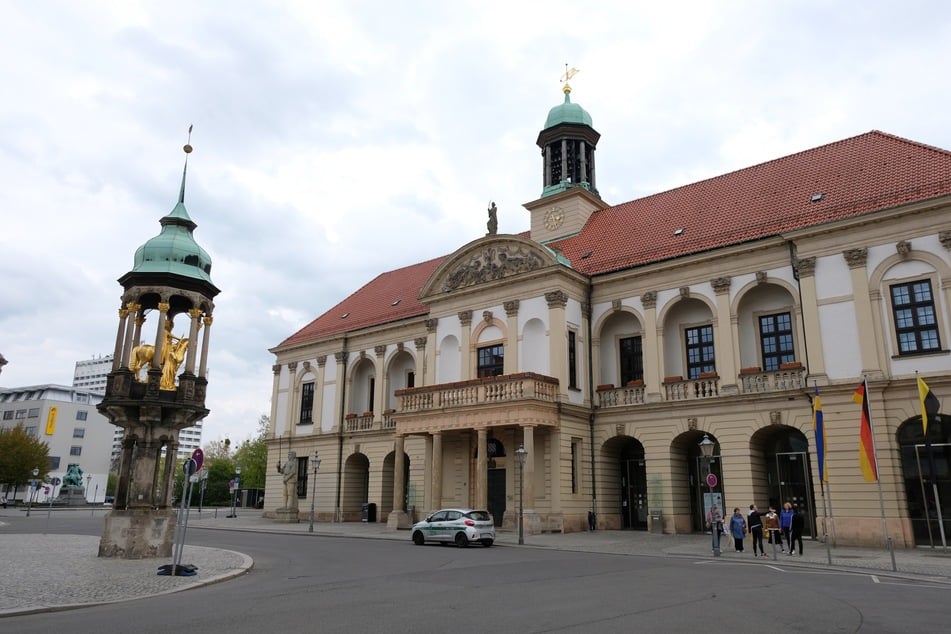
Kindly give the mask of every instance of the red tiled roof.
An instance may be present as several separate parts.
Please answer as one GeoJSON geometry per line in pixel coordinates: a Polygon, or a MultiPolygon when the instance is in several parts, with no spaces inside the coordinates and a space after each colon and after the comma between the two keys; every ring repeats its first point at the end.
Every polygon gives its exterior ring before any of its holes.
{"type": "MultiPolygon", "coordinates": [[[[951,152],[877,131],[871,132],[595,212],[578,235],[549,245],[560,249],[577,270],[590,276],[764,238],[797,229],[951,194],[951,152]]],[[[280,344],[284,346],[429,313],[416,298],[429,277],[447,256],[382,274],[280,344]]]]}
{"type": "Polygon", "coordinates": [[[876,131],[871,132],[595,212],[578,235],[551,245],[561,249],[576,270],[588,274],[603,273],[740,243],[951,193],[951,152],[876,131]],[[822,194],[821,200],[811,201],[816,194],[822,194]]]}
{"type": "Polygon", "coordinates": [[[434,271],[448,256],[438,258],[381,274],[334,307],[282,342],[280,347],[341,333],[427,314],[429,309],[418,301],[418,293],[434,271]]]}

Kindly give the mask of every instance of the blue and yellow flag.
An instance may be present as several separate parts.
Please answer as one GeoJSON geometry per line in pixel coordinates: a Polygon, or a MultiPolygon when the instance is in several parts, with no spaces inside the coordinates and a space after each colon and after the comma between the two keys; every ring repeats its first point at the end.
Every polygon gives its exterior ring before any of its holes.
{"type": "Polygon", "coordinates": [[[813,403],[814,427],[817,459],[820,482],[828,482],[827,472],[825,462],[825,447],[826,441],[823,420],[823,415],[821,401],[818,388],[816,384],[813,403]]]}

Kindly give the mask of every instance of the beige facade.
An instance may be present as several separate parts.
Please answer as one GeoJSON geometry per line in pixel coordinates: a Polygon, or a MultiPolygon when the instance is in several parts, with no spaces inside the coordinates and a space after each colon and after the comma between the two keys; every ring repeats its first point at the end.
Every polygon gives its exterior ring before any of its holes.
{"type": "MultiPolygon", "coordinates": [[[[840,544],[879,544],[888,536],[900,548],[923,542],[927,529],[914,450],[921,427],[916,371],[939,398],[951,391],[949,342],[951,335],[951,198],[946,193],[884,204],[861,213],[820,216],[786,230],[744,239],[711,239],[708,247],[586,273],[578,229],[623,206],[592,212],[599,198],[586,188],[568,190],[527,204],[533,229],[555,241],[544,244],[523,236],[491,234],[463,246],[422,272],[414,267],[386,275],[407,278],[402,298],[371,284],[275,348],[269,464],[277,464],[290,449],[298,455],[302,475],[300,518],[306,518],[314,494],[318,520],[359,521],[365,504],[375,504],[378,520],[403,529],[435,509],[453,506],[488,508],[501,526],[515,526],[521,493],[527,532],[587,530],[590,511],[600,527],[684,533],[702,530],[706,507],[714,500],[728,508],[793,501],[806,511],[809,536],[829,535],[840,544]],[[881,484],[864,481],[858,462],[860,409],[851,396],[867,380],[881,484]],[[817,388],[823,403],[828,484],[819,483],[812,399],[817,388]],[[333,325],[371,300],[379,302],[379,317],[354,328],[333,325]],[[912,304],[916,316],[934,315],[908,331],[897,297],[927,291],[912,304]],[[706,434],[716,445],[711,489],[698,445],[706,434]],[[386,308],[413,299],[422,306],[417,314],[390,319],[386,308]],[[520,445],[528,452],[522,473],[514,456],[520,445]],[[321,460],[315,488],[311,458],[316,450],[321,460]],[[909,355],[907,336],[927,347],[909,355]],[[562,226],[571,227],[571,237],[556,235],[562,226]]],[[[281,500],[280,473],[268,474],[265,515],[273,515],[281,500]]]]}

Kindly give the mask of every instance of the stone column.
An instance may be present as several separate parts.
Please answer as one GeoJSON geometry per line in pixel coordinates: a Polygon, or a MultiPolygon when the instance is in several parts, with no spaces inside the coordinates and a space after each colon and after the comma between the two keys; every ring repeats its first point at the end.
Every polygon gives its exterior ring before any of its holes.
{"type": "Polygon", "coordinates": [[[880,335],[873,327],[871,303],[866,265],[867,259],[867,248],[858,248],[844,251],[843,255],[850,269],[857,330],[861,361],[864,374],[878,375],[881,370],[878,360],[877,350],[884,349],[881,345],[880,335]]]}
{"type": "Polygon", "coordinates": [[[798,350],[805,348],[808,354],[806,361],[811,378],[825,377],[823,342],[820,330],[820,321],[815,278],[816,258],[811,257],[797,259],[795,264],[798,275],[800,292],[802,298],[801,317],[796,325],[801,342],[797,351],[797,358],[799,358],[798,350]]]}
{"type": "Polygon", "coordinates": [[[131,351],[134,345],[133,333],[135,317],[136,313],[140,306],[130,301],[127,305],[127,309],[130,313],[130,318],[126,322],[126,328],[125,339],[123,343],[122,356],[120,367],[129,367],[131,356],[131,351]]]}
{"type": "Polygon", "coordinates": [[[213,322],[213,317],[210,315],[206,315],[203,320],[204,326],[204,333],[202,339],[202,347],[199,372],[198,377],[205,377],[207,370],[207,362],[210,340],[210,329],[213,322]]]}
{"type": "Polygon", "coordinates": [[[314,427],[313,432],[318,433],[322,432],[323,422],[323,399],[324,393],[325,371],[327,355],[321,355],[316,358],[317,368],[314,390],[313,413],[314,427]]]}
{"type": "Polygon", "coordinates": [[[580,160],[581,172],[581,182],[589,182],[587,168],[586,149],[586,145],[583,140],[578,143],[579,156],[580,160]]]}
{"type": "MultiPolygon", "coordinates": [[[[278,427],[281,423],[277,418],[277,409],[281,370],[282,366],[279,364],[272,364],[272,391],[270,417],[271,423],[271,438],[280,437],[283,433],[278,434],[278,427]]],[[[282,458],[278,456],[278,462],[282,462],[282,458]]]]}
{"type": "Polygon", "coordinates": [[[534,441],[534,425],[522,425],[523,439],[522,444],[527,454],[523,468],[523,487],[522,491],[524,512],[525,533],[534,534],[541,532],[541,525],[539,516],[536,510],[535,489],[535,479],[536,447],[534,441]]]}
{"type": "Polygon", "coordinates": [[[737,361],[738,347],[733,336],[731,313],[730,290],[732,281],[730,277],[717,277],[710,282],[716,296],[716,304],[717,312],[714,324],[715,365],[720,381],[720,395],[729,395],[738,393],[737,381],[738,373],[737,361]]]}
{"type": "Polygon", "coordinates": [[[405,485],[405,468],[404,435],[396,435],[394,442],[394,477],[392,509],[387,519],[387,525],[389,529],[404,529],[411,527],[411,522],[405,508],[405,499],[404,495],[405,485]]]}
{"type": "Polygon", "coordinates": [[[162,365],[161,360],[162,360],[165,337],[164,335],[166,323],[168,318],[167,313],[170,306],[167,302],[162,302],[158,304],[159,316],[154,346],[153,364],[151,369],[157,369],[161,370],[162,365]]]}
{"type": "Polygon", "coordinates": [[[297,380],[297,372],[298,364],[295,360],[287,364],[289,385],[287,410],[288,414],[288,418],[285,431],[290,438],[296,436],[298,424],[300,420],[300,386],[297,380]]]}
{"type": "Polygon", "coordinates": [[[477,429],[477,460],[476,469],[475,506],[479,509],[487,509],[487,443],[488,431],[485,427],[477,429]]]}
{"type": "Polygon", "coordinates": [[[119,321],[114,349],[114,357],[112,367],[113,372],[119,369],[119,367],[123,367],[122,360],[125,344],[124,335],[128,318],[130,313],[129,309],[120,306],[119,312],[119,321]]]}
{"type": "Polygon", "coordinates": [[[203,310],[194,308],[187,311],[190,318],[189,342],[185,364],[185,373],[194,374],[197,352],[197,339],[200,326],[200,320],[203,310]]]}
{"type": "Polygon", "coordinates": [[[385,370],[384,358],[386,350],[386,345],[378,345],[374,347],[375,359],[374,363],[376,380],[374,383],[373,406],[373,410],[374,420],[382,420],[384,408],[384,396],[387,390],[387,376],[385,370]]]}
{"type": "Polygon", "coordinates": [[[443,455],[442,448],[442,432],[432,432],[431,481],[432,485],[431,511],[439,510],[442,505],[442,485],[443,481],[442,468],[443,455]]]}
{"type": "MultiPolygon", "coordinates": [[[[562,452],[561,441],[562,435],[560,429],[552,427],[549,431],[550,457],[550,472],[556,474],[561,473],[562,452]]],[[[548,485],[550,490],[551,509],[551,513],[560,517],[562,513],[561,502],[562,487],[560,478],[552,478],[548,485]]]]}
{"type": "Polygon", "coordinates": [[[645,399],[650,402],[660,402],[662,398],[661,393],[662,367],[660,341],[658,335],[662,329],[658,327],[656,313],[657,291],[647,291],[640,296],[641,302],[644,309],[644,328],[642,336],[644,379],[646,392],[645,399]]]}
{"type": "Polygon", "coordinates": [[[461,365],[460,374],[460,380],[466,380],[472,378],[471,362],[472,352],[470,349],[472,312],[471,310],[467,310],[458,312],[458,316],[460,323],[460,361],[461,365]]]}
{"type": "MultiPolygon", "coordinates": [[[[334,411],[338,417],[343,415],[341,413],[345,405],[342,400],[346,378],[346,364],[349,354],[345,351],[335,352],[336,370],[334,398],[334,411]]],[[[336,419],[334,425],[337,430],[342,429],[343,421],[339,419],[336,419]]]]}
{"type": "Polygon", "coordinates": [[[423,363],[422,371],[418,373],[420,381],[416,382],[417,387],[434,384],[435,380],[438,319],[433,318],[425,320],[425,325],[427,330],[427,334],[421,347],[417,340],[416,345],[417,350],[424,350],[423,363]]]}
{"type": "Polygon", "coordinates": [[[566,307],[568,296],[561,290],[545,293],[545,297],[548,308],[549,356],[549,362],[550,374],[559,380],[559,393],[562,400],[568,400],[567,342],[566,307]]]}
{"type": "Polygon", "coordinates": [[[141,339],[141,331],[145,321],[144,313],[143,313],[141,304],[133,304],[134,316],[134,326],[131,347],[134,347],[140,344],[141,339]]]}
{"type": "Polygon", "coordinates": [[[507,318],[507,338],[505,346],[505,352],[503,360],[503,374],[513,374],[517,372],[519,367],[518,350],[518,334],[519,336],[518,322],[519,300],[513,300],[504,302],[504,308],[507,318]]]}

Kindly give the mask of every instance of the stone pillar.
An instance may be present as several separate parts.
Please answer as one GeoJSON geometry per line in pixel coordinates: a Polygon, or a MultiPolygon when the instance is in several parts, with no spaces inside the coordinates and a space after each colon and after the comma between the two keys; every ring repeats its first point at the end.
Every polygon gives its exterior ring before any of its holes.
{"type": "Polygon", "coordinates": [[[565,314],[565,309],[568,298],[564,291],[545,292],[545,298],[548,306],[549,360],[550,374],[559,380],[559,393],[563,401],[568,399],[567,343],[567,328],[565,314]]]}
{"type": "Polygon", "coordinates": [[[130,316],[133,318],[126,321],[126,328],[125,339],[123,343],[122,356],[120,367],[129,367],[131,355],[131,351],[134,345],[133,332],[134,326],[134,316],[138,309],[138,305],[132,302],[128,302],[127,308],[130,312],[130,316]]]}
{"type": "MultiPolygon", "coordinates": [[[[804,350],[809,354],[806,360],[811,378],[825,377],[823,342],[820,330],[820,321],[817,296],[815,275],[816,257],[798,258],[795,264],[798,273],[800,292],[802,300],[801,313],[801,319],[797,320],[797,327],[800,341],[799,350],[804,350]]],[[[797,351],[797,359],[801,356],[797,351]]]]}
{"type": "Polygon", "coordinates": [[[881,371],[878,361],[877,349],[882,349],[880,335],[873,327],[871,303],[866,265],[867,259],[867,248],[857,248],[844,251],[843,255],[850,269],[852,287],[859,347],[862,364],[863,374],[879,375],[881,371]]]}
{"type": "MultiPolygon", "coordinates": [[[[346,365],[349,354],[345,351],[335,352],[336,370],[334,397],[334,411],[339,417],[345,405],[342,400],[346,378],[346,365]]],[[[342,429],[343,421],[338,419],[333,423],[336,429],[342,429]]]]}
{"type": "Polygon", "coordinates": [[[503,361],[503,374],[513,374],[517,372],[519,367],[518,348],[518,334],[519,336],[518,322],[519,300],[513,300],[504,302],[504,308],[507,318],[507,336],[503,361]]]}
{"type": "Polygon", "coordinates": [[[190,318],[189,339],[189,344],[186,352],[185,369],[185,373],[194,374],[197,354],[196,350],[198,346],[197,339],[200,326],[200,320],[203,310],[194,308],[187,311],[190,318]]]}
{"type": "Polygon", "coordinates": [[[716,306],[717,312],[714,324],[715,365],[720,381],[720,394],[729,395],[738,393],[737,381],[738,373],[737,361],[738,347],[733,336],[731,313],[730,290],[732,281],[730,277],[718,277],[710,281],[716,296],[716,306]]]}
{"type": "Polygon", "coordinates": [[[415,386],[433,385],[435,381],[437,338],[437,334],[438,318],[426,319],[425,324],[427,331],[422,347],[416,342],[417,351],[422,349],[426,354],[422,356],[423,362],[422,371],[417,373],[421,382],[417,382],[415,386]]]}
{"type": "Polygon", "coordinates": [[[145,317],[140,304],[133,304],[134,316],[134,325],[131,346],[132,348],[140,344],[142,335],[141,332],[145,321],[145,317]]]}
{"type": "Polygon", "coordinates": [[[207,370],[207,362],[210,340],[210,329],[213,322],[213,318],[210,314],[203,318],[204,327],[204,333],[202,339],[202,347],[199,372],[198,377],[205,377],[207,370]]]}
{"type": "Polygon", "coordinates": [[[460,380],[466,380],[472,378],[472,351],[470,350],[472,310],[466,310],[458,312],[458,316],[460,323],[460,360],[461,364],[460,373],[460,380]]]}
{"type": "Polygon", "coordinates": [[[300,420],[300,386],[297,380],[297,370],[298,364],[295,360],[287,364],[288,374],[288,379],[290,387],[288,394],[288,402],[287,406],[288,418],[286,423],[285,432],[289,437],[293,438],[296,434],[299,420],[300,420]]]}
{"type": "Polygon", "coordinates": [[[587,168],[586,149],[586,145],[583,140],[578,142],[578,146],[581,170],[581,182],[589,182],[587,168]]]}
{"type": "Polygon", "coordinates": [[[162,361],[165,337],[164,336],[166,322],[168,318],[167,314],[170,306],[165,302],[158,303],[159,316],[154,346],[154,351],[152,365],[149,371],[162,369],[162,361]]]}
{"type": "MultiPolygon", "coordinates": [[[[271,425],[271,438],[280,437],[283,433],[278,433],[278,428],[282,421],[277,421],[277,409],[281,370],[282,366],[279,364],[272,364],[272,391],[270,417],[271,425]]],[[[278,462],[281,462],[281,456],[278,456],[278,462]]]]}
{"type": "Polygon", "coordinates": [[[119,321],[114,349],[114,357],[111,371],[115,371],[122,367],[122,356],[124,349],[124,334],[130,311],[126,308],[120,306],[119,313],[119,321]]]}
{"type": "Polygon", "coordinates": [[[443,480],[442,467],[443,456],[442,449],[442,432],[432,432],[431,481],[432,485],[431,511],[439,510],[442,506],[442,484],[443,480]]]}
{"type": "Polygon", "coordinates": [[[314,423],[313,433],[318,433],[322,432],[323,422],[323,399],[324,393],[325,371],[327,355],[321,355],[316,358],[317,368],[314,390],[313,415],[312,415],[314,423]]]}
{"type": "Polygon", "coordinates": [[[527,454],[523,468],[523,514],[525,525],[525,533],[534,534],[541,532],[541,524],[539,516],[536,510],[535,487],[535,479],[536,447],[534,441],[534,426],[530,425],[522,425],[523,439],[522,444],[527,454]]]}
{"type": "Polygon", "coordinates": [[[650,402],[658,402],[662,401],[661,392],[662,369],[660,342],[657,335],[662,329],[658,327],[657,322],[656,309],[657,295],[656,291],[647,291],[641,295],[640,299],[644,310],[644,326],[642,343],[644,378],[646,392],[645,399],[650,402]]]}
{"type": "Polygon", "coordinates": [[[389,529],[405,529],[411,527],[411,522],[405,508],[405,499],[404,495],[405,485],[405,468],[404,435],[396,435],[394,442],[394,477],[392,510],[387,519],[387,525],[389,529]]]}
{"type": "MultiPolygon", "coordinates": [[[[559,428],[552,428],[549,430],[550,458],[550,473],[562,473],[561,469],[562,457],[562,448],[561,443],[562,435],[559,428]]],[[[561,499],[562,487],[560,478],[552,478],[548,485],[550,490],[549,494],[551,502],[551,511],[552,515],[561,516],[562,512],[561,503],[561,499]]]]}
{"type": "Polygon", "coordinates": [[[387,376],[385,370],[385,359],[386,345],[378,345],[374,347],[375,357],[374,365],[376,380],[374,383],[373,408],[374,420],[382,420],[384,408],[384,396],[387,390],[387,376]]]}
{"type": "Polygon", "coordinates": [[[475,499],[475,506],[479,509],[487,509],[487,443],[488,431],[485,427],[477,429],[477,453],[476,476],[475,499]]]}

